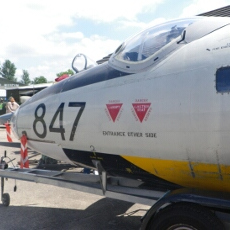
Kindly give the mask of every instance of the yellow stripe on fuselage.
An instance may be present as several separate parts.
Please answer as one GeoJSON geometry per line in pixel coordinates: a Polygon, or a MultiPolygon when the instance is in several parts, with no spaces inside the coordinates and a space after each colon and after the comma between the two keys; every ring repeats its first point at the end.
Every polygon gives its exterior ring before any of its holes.
{"type": "Polygon", "coordinates": [[[170,160],[157,159],[145,158],[129,156],[121,156],[125,159],[140,168],[158,177],[166,180],[173,183],[186,187],[188,187],[204,189],[230,192],[230,166],[226,165],[210,164],[197,162],[170,160]]]}

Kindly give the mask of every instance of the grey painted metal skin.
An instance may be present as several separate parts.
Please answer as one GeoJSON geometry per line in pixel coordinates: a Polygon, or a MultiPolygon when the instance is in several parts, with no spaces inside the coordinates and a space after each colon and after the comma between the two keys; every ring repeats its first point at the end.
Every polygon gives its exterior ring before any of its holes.
{"type": "MultiPolygon", "coordinates": [[[[230,125],[229,116],[230,101],[228,93],[221,94],[216,92],[216,73],[219,68],[229,66],[229,18],[202,18],[187,28],[185,39],[181,41],[181,36],[175,39],[157,52],[146,61],[142,61],[137,64],[116,59],[116,54],[112,55],[108,64],[116,70],[136,73],[125,76],[85,86],[71,90],[64,91],[54,95],[50,93],[43,99],[38,93],[36,100],[29,100],[21,106],[14,116],[12,123],[15,132],[19,136],[25,131],[29,137],[28,146],[37,151],[54,158],[71,163],[71,161],[64,153],[63,149],[71,149],[92,152],[92,145],[97,152],[122,156],[136,165],[135,159],[141,158],[146,161],[142,163],[138,162],[137,166],[168,181],[184,186],[203,187],[209,189],[219,189],[229,192],[227,175],[230,162],[229,147],[229,129],[230,125]],[[76,116],[76,110],[64,109],[62,122],[67,137],[63,139],[60,133],[50,132],[48,128],[61,102],[67,105],[72,100],[82,102],[86,102],[86,106],[76,131],[76,138],[71,142],[68,137],[71,132],[73,122],[76,116]],[[146,120],[140,122],[132,113],[132,103],[138,100],[145,100],[151,103],[151,112],[146,120]],[[108,118],[105,109],[110,100],[120,101],[124,106],[118,122],[112,122],[108,118]],[[104,131],[124,132],[126,134],[132,132],[143,134],[148,133],[154,134],[152,138],[138,138],[127,135],[123,138],[115,136],[103,136],[104,131]],[[34,129],[40,134],[44,131],[44,124],[47,128],[45,137],[39,138],[34,129]],[[44,123],[35,120],[35,116],[41,116],[45,113],[44,123]],[[203,173],[202,164],[196,169],[198,163],[204,164],[207,169],[207,173],[203,173]],[[154,167],[145,168],[149,161],[153,162],[154,167]],[[46,107],[45,112],[39,107],[44,102],[46,107]],[[165,164],[164,160],[172,163],[162,169],[165,164]],[[175,175],[170,174],[171,168],[176,171],[175,175]],[[184,171],[184,164],[187,167],[184,171]],[[156,57],[160,57],[155,62],[156,57]]],[[[63,84],[73,81],[72,79],[67,79],[63,84]]],[[[46,89],[47,93],[52,90],[52,86],[46,89]]],[[[59,127],[58,122],[55,127],[59,127]]]]}
{"type": "Polygon", "coordinates": [[[1,115],[0,118],[0,124],[2,124],[2,125],[8,122],[10,122],[11,118],[13,114],[14,113],[6,113],[8,114],[1,115]]]}

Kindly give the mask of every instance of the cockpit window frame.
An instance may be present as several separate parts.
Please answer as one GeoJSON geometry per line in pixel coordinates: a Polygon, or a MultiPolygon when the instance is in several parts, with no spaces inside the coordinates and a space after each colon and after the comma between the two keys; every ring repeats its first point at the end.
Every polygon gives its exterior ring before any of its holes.
{"type": "Polygon", "coordinates": [[[155,62],[160,58],[166,54],[166,52],[170,53],[173,50],[177,48],[177,39],[178,41],[182,39],[184,29],[190,24],[199,19],[195,18],[191,18],[189,19],[181,19],[172,21],[155,26],[149,28],[139,33],[130,39],[127,40],[119,46],[109,60],[110,64],[114,67],[119,64],[123,71],[124,69],[129,73],[138,71],[138,69],[142,69],[147,67],[155,62]],[[151,34],[154,38],[154,35],[161,36],[164,32],[167,36],[170,32],[167,31],[171,31],[177,27],[180,28],[182,24],[185,25],[176,36],[171,40],[162,45],[152,53],[144,57],[143,56],[144,49],[148,41],[152,41],[148,38],[151,34]],[[134,43],[134,48],[138,49],[138,51],[132,53],[130,52],[128,57],[124,58],[120,57],[125,53],[128,45],[132,47],[132,43],[134,43]],[[135,48],[135,41],[139,43],[135,48]],[[154,31],[152,35],[152,31],[154,31]],[[131,60],[129,59],[134,58],[131,60]]]}
{"type": "Polygon", "coordinates": [[[131,73],[137,73],[152,67],[156,65],[166,58],[171,54],[180,48],[190,43],[207,35],[208,34],[213,32],[226,25],[230,24],[230,19],[217,18],[197,17],[191,17],[193,18],[180,19],[165,23],[145,30],[124,42],[117,49],[111,56],[108,63],[111,67],[124,72],[131,73]],[[120,54],[125,52],[125,50],[128,44],[132,39],[145,33],[153,28],[161,28],[161,26],[170,25],[182,25],[177,23],[181,22],[182,24],[187,21],[187,27],[185,26],[184,30],[181,30],[181,35],[175,38],[161,47],[155,52],[144,59],[136,61],[125,60],[124,58],[119,58],[120,54]]]}
{"type": "Polygon", "coordinates": [[[125,42],[116,53],[115,59],[118,59],[129,62],[141,62],[146,59],[150,59],[154,54],[165,46],[173,40],[177,38],[182,35],[184,30],[187,26],[196,20],[191,20],[171,21],[173,22],[163,24],[159,26],[155,26],[148,29],[138,34],[131,39],[125,42]],[[138,44],[134,43],[138,42],[138,44]]]}

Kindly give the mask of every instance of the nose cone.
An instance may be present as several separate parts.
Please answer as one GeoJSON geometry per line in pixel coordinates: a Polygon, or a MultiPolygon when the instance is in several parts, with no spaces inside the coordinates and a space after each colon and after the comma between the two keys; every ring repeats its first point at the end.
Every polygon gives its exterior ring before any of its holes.
{"type": "Polygon", "coordinates": [[[12,131],[14,135],[17,139],[21,139],[20,138],[17,131],[17,118],[20,108],[19,108],[13,113],[12,114],[10,122],[12,131]]]}
{"type": "Polygon", "coordinates": [[[19,108],[16,112],[8,113],[0,116],[0,125],[3,125],[8,122],[9,123],[11,124],[12,131],[15,137],[19,139],[16,128],[16,121],[17,115],[19,108]]]}
{"type": "Polygon", "coordinates": [[[0,118],[0,125],[4,125],[5,123],[10,122],[12,117],[14,113],[6,113],[8,114],[1,115],[0,118]]]}

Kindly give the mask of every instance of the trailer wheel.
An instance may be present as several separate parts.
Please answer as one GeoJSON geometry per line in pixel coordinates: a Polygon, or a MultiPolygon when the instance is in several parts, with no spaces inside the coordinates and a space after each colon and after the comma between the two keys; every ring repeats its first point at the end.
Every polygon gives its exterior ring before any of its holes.
{"type": "Polygon", "coordinates": [[[4,193],[2,196],[2,204],[7,207],[8,205],[9,207],[10,201],[10,195],[8,193],[4,193]]]}
{"type": "Polygon", "coordinates": [[[166,207],[159,211],[150,223],[148,230],[204,230],[208,230],[212,229],[219,230],[224,230],[224,227],[221,221],[217,218],[215,214],[208,209],[202,206],[190,203],[176,203],[178,204],[173,204],[166,207]]]}

